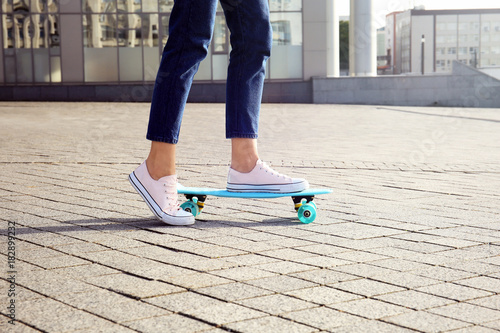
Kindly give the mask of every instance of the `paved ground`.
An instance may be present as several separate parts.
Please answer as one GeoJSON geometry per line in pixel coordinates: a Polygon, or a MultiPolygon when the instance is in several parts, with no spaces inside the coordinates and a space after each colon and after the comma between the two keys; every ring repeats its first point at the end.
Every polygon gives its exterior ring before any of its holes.
{"type": "MultiPolygon", "coordinates": [[[[16,237],[3,237],[0,252],[2,256],[0,327],[1,332],[224,332],[404,332],[421,331],[485,332],[500,331],[500,110],[311,105],[263,105],[261,122],[261,156],[279,171],[308,178],[313,186],[334,188],[334,194],[318,198],[319,218],[307,226],[297,221],[289,198],[261,201],[208,198],[206,210],[193,227],[170,227],[157,221],[126,180],[127,175],[145,158],[149,144],[144,138],[148,112],[148,104],[0,103],[0,166],[0,233],[15,232],[16,237]],[[15,315],[15,327],[8,323],[7,314],[15,315]]],[[[225,187],[229,147],[224,137],[223,106],[192,104],[187,107],[178,154],[180,179],[187,185],[225,187]]]]}

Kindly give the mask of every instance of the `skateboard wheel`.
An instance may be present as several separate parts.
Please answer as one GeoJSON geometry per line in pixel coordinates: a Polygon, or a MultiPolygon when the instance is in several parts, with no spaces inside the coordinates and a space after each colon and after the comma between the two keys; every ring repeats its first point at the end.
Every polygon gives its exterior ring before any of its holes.
{"type": "Polygon", "coordinates": [[[185,201],[180,207],[187,212],[191,213],[195,217],[200,214],[200,211],[198,205],[192,201],[185,201]]]}
{"type": "Polygon", "coordinates": [[[308,224],[314,221],[316,217],[316,208],[315,204],[309,203],[301,205],[298,211],[298,216],[299,220],[303,223],[308,224]]]}

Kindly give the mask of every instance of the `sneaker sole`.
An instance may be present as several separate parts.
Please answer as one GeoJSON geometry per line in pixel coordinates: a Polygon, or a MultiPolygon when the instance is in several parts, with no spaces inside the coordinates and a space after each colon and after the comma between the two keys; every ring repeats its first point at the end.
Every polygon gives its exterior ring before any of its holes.
{"type": "Polygon", "coordinates": [[[252,185],[250,184],[238,184],[228,183],[226,188],[228,192],[243,192],[266,193],[291,193],[300,192],[305,190],[309,187],[307,182],[303,181],[299,183],[281,185],[277,184],[252,185]]]}
{"type": "Polygon", "coordinates": [[[147,204],[150,209],[158,219],[167,224],[172,225],[190,225],[195,223],[194,216],[184,217],[177,217],[169,215],[162,211],[158,204],[154,200],[146,189],[138,179],[133,171],[128,178],[133,188],[134,188],[147,204]]]}

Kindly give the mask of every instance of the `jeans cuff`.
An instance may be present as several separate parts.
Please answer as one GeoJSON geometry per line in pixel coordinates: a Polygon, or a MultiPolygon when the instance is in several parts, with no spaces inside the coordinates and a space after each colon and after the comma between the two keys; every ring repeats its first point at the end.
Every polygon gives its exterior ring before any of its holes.
{"type": "Polygon", "coordinates": [[[172,144],[176,144],[178,143],[178,139],[174,139],[170,138],[160,137],[147,135],[146,138],[147,139],[151,141],[167,143],[172,144]]]}
{"type": "Polygon", "coordinates": [[[258,134],[251,134],[233,133],[227,133],[226,135],[226,139],[239,138],[245,138],[254,139],[258,138],[258,134]]]}

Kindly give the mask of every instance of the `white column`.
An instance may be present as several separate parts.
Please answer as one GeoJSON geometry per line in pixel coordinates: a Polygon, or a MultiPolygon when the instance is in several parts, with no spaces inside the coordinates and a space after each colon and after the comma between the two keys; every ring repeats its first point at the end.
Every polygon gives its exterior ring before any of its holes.
{"type": "Polygon", "coordinates": [[[376,59],[377,55],[377,46],[376,29],[374,24],[372,0],[350,0],[350,23],[349,28],[350,62],[349,67],[351,76],[377,76],[377,63],[376,59]]]}
{"type": "Polygon", "coordinates": [[[327,0],[327,76],[334,77],[339,77],[340,73],[340,65],[339,42],[339,18],[338,13],[336,9],[336,0],[327,0]]]}

